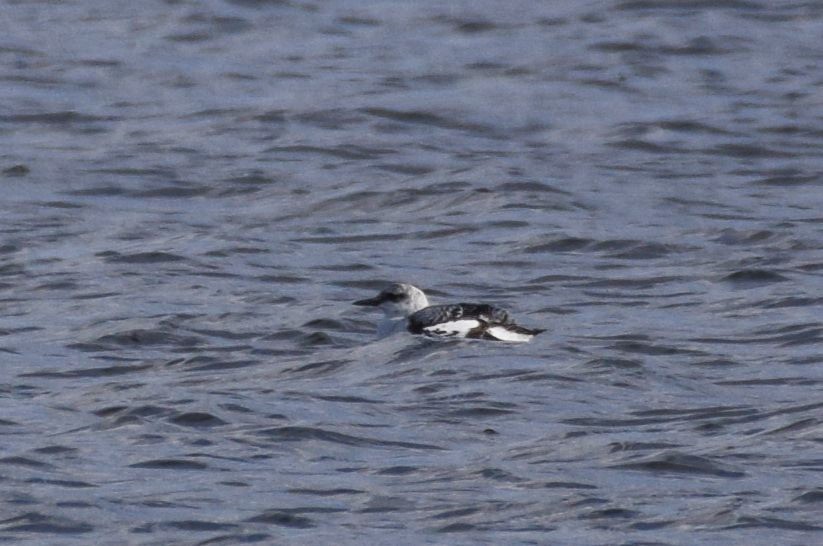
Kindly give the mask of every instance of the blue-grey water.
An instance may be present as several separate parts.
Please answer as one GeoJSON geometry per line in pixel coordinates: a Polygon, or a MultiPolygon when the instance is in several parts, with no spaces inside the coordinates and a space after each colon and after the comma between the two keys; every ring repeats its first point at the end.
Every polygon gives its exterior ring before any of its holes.
{"type": "Polygon", "coordinates": [[[779,0],[550,2],[289,0],[45,1],[0,0],[0,542],[11,544],[503,544],[810,545],[823,538],[823,3],[779,0]],[[524,325],[549,329],[528,345],[428,341],[408,336],[374,341],[375,314],[350,305],[392,281],[409,281],[426,289],[435,302],[484,301],[506,306],[524,325]]]}

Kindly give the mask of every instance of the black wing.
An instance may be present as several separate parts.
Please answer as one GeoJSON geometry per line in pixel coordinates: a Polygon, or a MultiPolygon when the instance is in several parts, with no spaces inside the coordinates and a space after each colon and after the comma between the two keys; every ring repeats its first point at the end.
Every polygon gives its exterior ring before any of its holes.
{"type": "Polygon", "coordinates": [[[422,334],[424,328],[446,322],[462,319],[476,319],[486,326],[493,325],[511,325],[512,321],[507,312],[503,309],[486,304],[459,303],[459,304],[429,306],[416,312],[409,317],[409,331],[414,334],[422,334]]]}

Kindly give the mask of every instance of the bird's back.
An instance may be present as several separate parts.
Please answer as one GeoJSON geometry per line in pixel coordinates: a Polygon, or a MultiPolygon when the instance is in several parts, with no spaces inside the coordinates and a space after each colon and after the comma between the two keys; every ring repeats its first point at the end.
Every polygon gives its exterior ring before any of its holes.
{"type": "Polygon", "coordinates": [[[516,325],[511,318],[506,310],[488,304],[466,303],[430,306],[413,313],[408,319],[408,330],[414,334],[421,334],[431,337],[458,337],[488,339],[506,341],[526,341],[543,330],[532,330],[516,325]]]}
{"type": "Polygon", "coordinates": [[[460,303],[456,304],[436,305],[427,307],[412,314],[409,318],[409,328],[412,333],[423,333],[422,329],[430,326],[460,320],[478,319],[488,323],[505,324],[512,322],[508,314],[504,309],[485,304],[460,303]]]}

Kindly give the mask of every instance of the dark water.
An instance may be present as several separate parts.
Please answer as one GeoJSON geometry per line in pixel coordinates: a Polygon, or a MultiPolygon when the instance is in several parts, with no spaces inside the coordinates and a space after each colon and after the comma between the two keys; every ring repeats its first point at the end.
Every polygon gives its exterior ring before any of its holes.
{"type": "Polygon", "coordinates": [[[823,6],[818,2],[756,1],[449,2],[259,1],[42,2],[2,0],[0,18],[0,541],[17,544],[718,544],[809,545],[823,540],[823,277],[823,6]],[[550,329],[530,344],[438,343],[405,338],[373,342],[374,315],[350,306],[392,280],[413,281],[439,302],[480,299],[509,307],[525,325],[550,329]]]}

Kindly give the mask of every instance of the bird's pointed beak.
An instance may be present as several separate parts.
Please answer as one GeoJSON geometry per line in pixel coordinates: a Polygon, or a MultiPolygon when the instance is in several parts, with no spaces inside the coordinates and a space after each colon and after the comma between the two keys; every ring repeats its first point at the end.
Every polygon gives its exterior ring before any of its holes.
{"type": "Polygon", "coordinates": [[[353,302],[353,305],[362,306],[379,306],[384,300],[379,296],[377,296],[372,298],[360,300],[353,302]]]}

